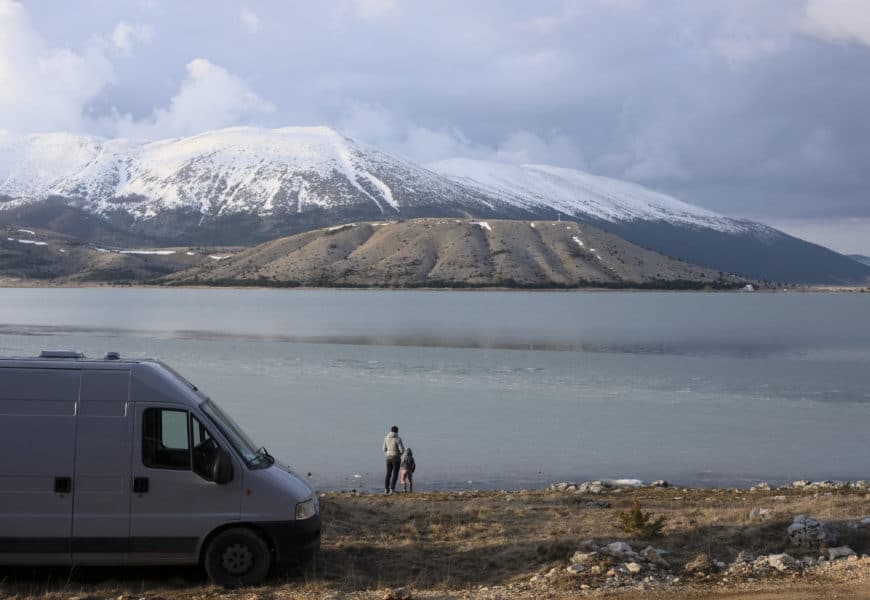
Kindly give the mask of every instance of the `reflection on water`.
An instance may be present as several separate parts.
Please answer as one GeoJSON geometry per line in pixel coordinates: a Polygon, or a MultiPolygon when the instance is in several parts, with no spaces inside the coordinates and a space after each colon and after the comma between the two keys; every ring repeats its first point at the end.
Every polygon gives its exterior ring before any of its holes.
{"type": "Polygon", "coordinates": [[[414,335],[298,335],[239,333],[224,331],[188,330],[147,330],[87,327],[19,325],[0,325],[0,334],[43,337],[70,334],[77,334],[103,337],[146,336],[167,339],[246,341],[354,345],[405,346],[518,350],[533,350],[608,353],[646,354],[680,354],[691,355],[712,354],[742,356],[761,356],[784,353],[790,350],[789,345],[767,340],[739,343],[714,344],[697,341],[673,341],[669,343],[598,343],[577,341],[573,343],[538,339],[512,339],[510,335],[494,336],[466,336],[458,337],[414,335]]]}
{"type": "Polygon", "coordinates": [[[170,363],[233,414],[256,439],[325,488],[377,488],[381,473],[380,443],[385,430],[393,423],[418,458],[420,488],[542,486],[554,480],[611,477],[667,478],[688,483],[737,484],[761,478],[867,478],[866,425],[870,416],[870,298],[866,295],[779,295],[635,293],[409,292],[61,289],[57,290],[0,290],[0,355],[35,355],[43,348],[75,348],[97,357],[112,349],[130,357],[157,357],[170,363]]]}

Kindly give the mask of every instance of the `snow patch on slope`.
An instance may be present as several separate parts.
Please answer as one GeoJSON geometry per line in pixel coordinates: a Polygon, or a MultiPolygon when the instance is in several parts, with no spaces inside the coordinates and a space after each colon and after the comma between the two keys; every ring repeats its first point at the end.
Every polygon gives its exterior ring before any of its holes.
{"type": "Polygon", "coordinates": [[[518,207],[530,210],[549,208],[561,213],[578,217],[587,216],[610,222],[648,220],[703,227],[732,232],[743,230],[742,223],[727,218],[711,211],[682,202],[674,198],[631,183],[593,175],[577,170],[536,164],[516,165],[469,159],[451,159],[428,165],[431,169],[456,181],[518,207]]]}

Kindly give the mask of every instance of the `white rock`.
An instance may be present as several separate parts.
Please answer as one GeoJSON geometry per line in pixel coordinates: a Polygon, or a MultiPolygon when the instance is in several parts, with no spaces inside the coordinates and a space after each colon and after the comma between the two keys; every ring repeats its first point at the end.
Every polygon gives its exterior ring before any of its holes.
{"type": "Polygon", "coordinates": [[[773,513],[773,509],[756,507],[750,511],[749,515],[749,519],[753,521],[763,521],[767,520],[771,517],[773,513]]]}
{"type": "Polygon", "coordinates": [[[635,562],[630,562],[623,565],[626,570],[630,573],[634,574],[641,573],[642,569],[641,565],[635,562]]]}
{"type": "Polygon", "coordinates": [[[584,564],[573,564],[566,568],[567,572],[574,575],[580,574],[585,572],[587,568],[584,564]]]}
{"type": "Polygon", "coordinates": [[[772,554],[767,557],[767,563],[776,570],[780,572],[786,571],[797,566],[796,560],[789,555],[784,553],[782,554],[772,554]]]}
{"type": "Polygon", "coordinates": [[[577,491],[577,484],[570,482],[561,482],[559,483],[555,483],[550,485],[548,489],[552,491],[577,491]]]}
{"type": "Polygon", "coordinates": [[[571,558],[571,562],[576,564],[579,563],[583,564],[587,564],[594,561],[598,558],[598,552],[590,552],[586,553],[578,551],[573,554],[571,558]]]}
{"type": "Polygon", "coordinates": [[[595,481],[589,481],[581,483],[577,488],[578,493],[582,493],[599,494],[611,488],[609,485],[601,481],[595,481]]]}
{"type": "Polygon", "coordinates": [[[841,546],[839,547],[828,548],[828,556],[829,560],[833,561],[842,558],[847,558],[851,556],[855,556],[857,554],[848,546],[841,546]]]}
{"type": "Polygon", "coordinates": [[[623,557],[634,556],[635,554],[630,545],[621,541],[609,543],[604,549],[606,553],[616,557],[623,557]]]}

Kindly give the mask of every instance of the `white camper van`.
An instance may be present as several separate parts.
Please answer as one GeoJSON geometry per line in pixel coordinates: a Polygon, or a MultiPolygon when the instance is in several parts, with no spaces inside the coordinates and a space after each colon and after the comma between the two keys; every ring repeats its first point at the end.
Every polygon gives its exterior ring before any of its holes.
{"type": "Polygon", "coordinates": [[[213,581],[225,585],[247,585],[259,582],[275,564],[310,557],[320,546],[321,519],[317,497],[309,484],[252,442],[214,402],[166,365],[154,360],[122,360],[115,352],[93,361],[76,352],[44,352],[37,358],[0,358],[0,564],[48,565],[202,564],[213,581]]]}

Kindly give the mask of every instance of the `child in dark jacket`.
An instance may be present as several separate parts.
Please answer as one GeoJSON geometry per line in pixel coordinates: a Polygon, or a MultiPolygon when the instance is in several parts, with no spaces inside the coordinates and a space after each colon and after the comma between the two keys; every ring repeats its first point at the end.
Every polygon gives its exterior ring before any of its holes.
{"type": "Polygon", "coordinates": [[[403,492],[413,492],[413,476],[416,466],[412,451],[410,448],[406,448],[402,456],[401,465],[401,479],[403,492]]]}

